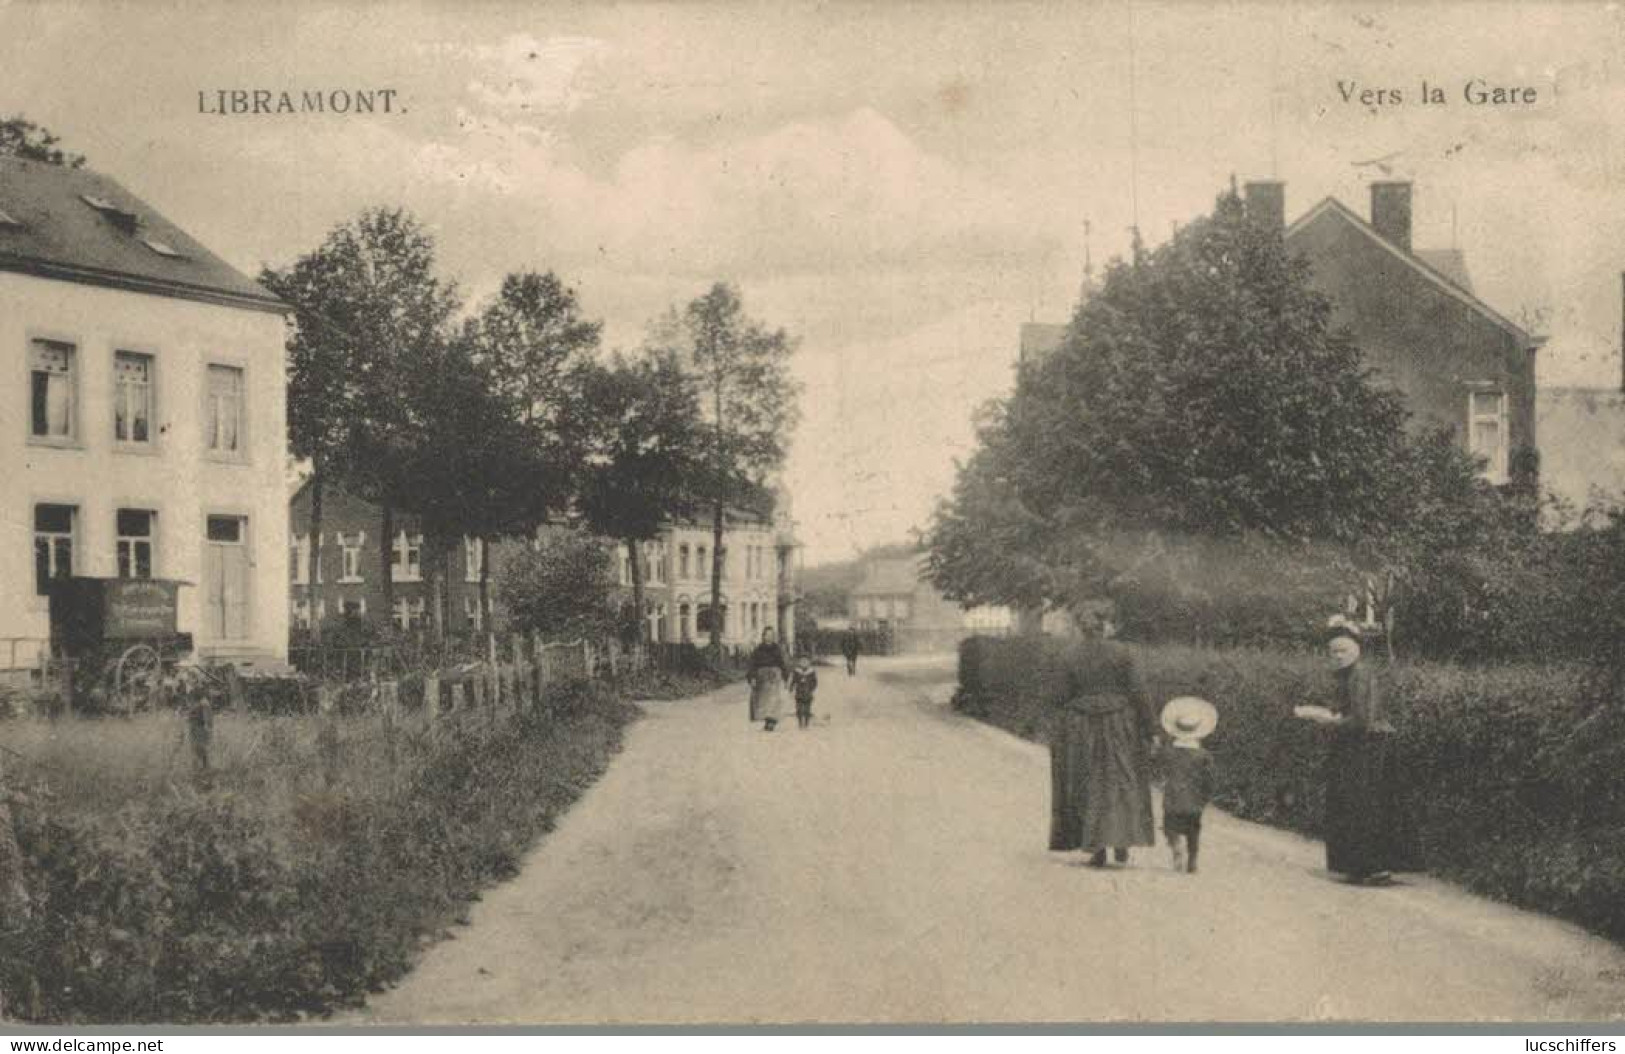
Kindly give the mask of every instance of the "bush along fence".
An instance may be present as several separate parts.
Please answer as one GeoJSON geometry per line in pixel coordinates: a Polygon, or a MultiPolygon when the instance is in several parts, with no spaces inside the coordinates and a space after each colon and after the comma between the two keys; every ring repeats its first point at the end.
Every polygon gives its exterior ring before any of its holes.
{"type": "MultiPolygon", "coordinates": [[[[1495,898],[1571,919],[1616,940],[1625,940],[1625,715],[1598,700],[1597,680],[1585,666],[1554,664],[1473,668],[1431,663],[1407,663],[1386,669],[1387,698],[1409,784],[1404,789],[1416,848],[1428,870],[1495,898]]],[[[1182,693],[1211,699],[1221,713],[1218,729],[1208,742],[1218,761],[1218,803],[1236,816],[1318,837],[1323,811],[1322,767],[1329,740],[1326,731],[1290,717],[1294,704],[1329,701],[1332,678],[1319,656],[1275,651],[1136,645],[1144,686],[1157,704],[1182,693]]],[[[957,708],[1028,738],[1042,740],[1046,733],[1048,704],[1060,690],[1059,668],[1071,644],[1052,638],[1026,637],[1005,640],[971,639],[961,647],[957,708]]]]}
{"type": "Polygon", "coordinates": [[[298,1020],[355,1002],[407,971],[423,944],[458,922],[481,887],[514,873],[525,850],[603,770],[636,710],[620,697],[656,675],[650,656],[583,644],[543,647],[504,663],[478,663],[398,678],[341,683],[293,679],[244,680],[237,706],[221,695],[120,719],[38,718],[0,722],[0,1020],[86,1023],[298,1020]]]}

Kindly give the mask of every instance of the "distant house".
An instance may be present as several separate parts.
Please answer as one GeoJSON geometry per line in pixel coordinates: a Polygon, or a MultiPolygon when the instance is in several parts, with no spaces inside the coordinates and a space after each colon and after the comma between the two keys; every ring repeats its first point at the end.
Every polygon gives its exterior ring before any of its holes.
{"type": "Polygon", "coordinates": [[[1537,450],[1535,355],[1543,341],[1500,314],[1476,295],[1460,249],[1429,251],[1412,247],[1412,184],[1390,180],[1372,184],[1369,222],[1334,197],[1326,197],[1288,226],[1284,226],[1284,184],[1258,181],[1246,186],[1246,208],[1255,221],[1283,232],[1288,252],[1306,257],[1312,267],[1312,283],[1333,302],[1332,323],[1350,331],[1379,380],[1402,392],[1416,428],[1446,427],[1465,449],[1482,460],[1485,478],[1497,485],[1508,482],[1521,453],[1537,450]]]}
{"type": "MultiPolygon", "coordinates": [[[[407,632],[428,627],[432,619],[432,590],[426,579],[423,535],[414,516],[395,515],[395,537],[387,543],[394,597],[390,610],[384,611],[379,507],[330,487],[323,490],[323,531],[319,547],[320,599],[314,598],[309,579],[312,534],[309,482],[298,488],[288,506],[289,537],[290,615],[293,625],[308,629],[313,621],[352,617],[391,624],[407,632]]],[[[785,496],[773,514],[735,508],[728,512],[723,553],[722,625],[724,642],[741,645],[758,640],[763,629],[773,628],[793,643],[797,600],[795,542],[785,496]]],[[[641,547],[648,638],[656,642],[706,641],[709,635],[713,536],[708,520],[676,518],[656,538],[641,547]]],[[[443,595],[447,630],[460,634],[482,631],[502,618],[494,584],[506,560],[525,542],[506,539],[487,548],[474,538],[463,538],[452,552],[443,595]],[[481,602],[481,569],[487,558],[491,565],[485,604],[481,602]]],[[[622,543],[612,546],[619,581],[630,604],[632,579],[631,557],[622,543]]]]}
{"type": "Polygon", "coordinates": [[[850,591],[848,616],[854,626],[889,633],[901,651],[917,652],[951,649],[967,636],[978,634],[1001,635],[1011,631],[1012,613],[1004,607],[978,607],[967,610],[946,599],[924,576],[922,555],[873,559],[865,565],[863,579],[850,591]]]}
{"type": "Polygon", "coordinates": [[[95,173],[0,156],[0,359],[11,364],[0,388],[0,461],[7,475],[0,515],[0,667],[27,663],[48,633],[48,581],[70,576],[180,579],[178,625],[203,656],[240,662],[282,662],[287,648],[286,440],[284,366],[284,304],[113,180],[95,173]]]}

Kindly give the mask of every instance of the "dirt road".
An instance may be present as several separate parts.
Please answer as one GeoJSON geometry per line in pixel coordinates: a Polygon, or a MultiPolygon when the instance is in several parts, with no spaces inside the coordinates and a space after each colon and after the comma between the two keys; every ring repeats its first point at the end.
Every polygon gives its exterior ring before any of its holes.
{"type": "Polygon", "coordinates": [[[610,771],[533,855],[520,876],[489,894],[455,938],[437,945],[399,987],[375,999],[356,1023],[807,1022],[1616,1019],[1625,1014],[1625,951],[1559,923],[1492,904],[1423,877],[1391,889],[1347,888],[1326,878],[1319,844],[1215,814],[1207,822],[1200,875],[1171,873],[1162,849],[1138,851],[1129,868],[1099,872],[1046,849],[1048,760],[1042,749],[953,714],[945,704],[949,662],[868,661],[857,679],[824,668],[818,727],[765,733],[746,724],[743,686],[698,700],[651,704],[610,771]]]}

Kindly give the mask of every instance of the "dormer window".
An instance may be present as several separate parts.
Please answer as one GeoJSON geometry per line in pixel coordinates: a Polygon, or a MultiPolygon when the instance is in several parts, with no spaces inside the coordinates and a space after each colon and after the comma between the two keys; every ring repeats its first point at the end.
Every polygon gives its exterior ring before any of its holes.
{"type": "Polygon", "coordinates": [[[139,240],[152,251],[162,256],[178,259],[184,259],[186,255],[168,243],[159,239],[148,236],[142,236],[139,240]]]}
{"type": "Polygon", "coordinates": [[[95,209],[116,226],[128,233],[133,233],[138,224],[137,215],[132,211],[123,209],[107,199],[92,195],[85,194],[80,197],[86,204],[95,209]]]}

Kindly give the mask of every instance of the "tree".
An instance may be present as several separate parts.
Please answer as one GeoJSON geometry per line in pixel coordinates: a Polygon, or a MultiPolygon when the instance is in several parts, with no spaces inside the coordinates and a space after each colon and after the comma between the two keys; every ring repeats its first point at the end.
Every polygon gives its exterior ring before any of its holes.
{"type": "Polygon", "coordinates": [[[69,168],[81,168],[85,163],[85,157],[58,148],[59,138],[45,128],[34,123],[21,115],[0,119],[0,156],[14,156],[26,159],[69,168]]]}
{"type": "Polygon", "coordinates": [[[538,547],[521,550],[505,563],[498,580],[498,594],[514,627],[523,632],[533,632],[552,640],[599,639],[613,632],[617,623],[616,585],[612,554],[599,538],[578,529],[553,528],[545,530],[538,547]]]}
{"type": "Polygon", "coordinates": [[[631,565],[633,605],[640,641],[646,630],[642,544],[657,537],[666,520],[692,500],[691,490],[705,462],[706,451],[697,390],[681,362],[668,351],[633,360],[618,357],[606,365],[590,365],[581,370],[577,407],[584,420],[585,459],[577,506],[590,530],[623,543],[631,565]]]}
{"type": "Polygon", "coordinates": [[[996,402],[984,407],[979,428],[979,446],[959,468],[952,495],[939,503],[926,536],[928,575],[946,597],[967,605],[1008,605],[1020,609],[1040,609],[1068,592],[1057,580],[1059,569],[1045,551],[1054,526],[1027,507],[1011,481],[1005,404],[996,402]]]}
{"type": "MultiPolygon", "coordinates": [[[[562,506],[571,488],[571,477],[582,456],[567,411],[579,397],[574,372],[597,348],[602,324],[582,319],[575,292],[552,273],[520,272],[506,275],[496,296],[464,324],[463,337],[471,363],[484,372],[493,393],[508,404],[522,431],[512,441],[529,448],[526,467],[531,499],[510,507],[510,516],[494,518],[487,531],[530,531],[545,513],[562,506]]],[[[480,596],[481,610],[489,611],[489,560],[481,567],[480,596]]],[[[478,536],[488,554],[492,534],[478,536]]]]}
{"type": "Polygon", "coordinates": [[[1079,307],[1060,349],[1020,373],[1014,395],[984,433],[933,529],[932,571],[951,596],[1019,603],[1037,596],[1076,604],[1085,597],[1128,593],[1189,623],[1198,637],[1213,637],[1217,612],[1289,607],[1338,579],[1347,582],[1381,571],[1406,523],[1434,503],[1455,508],[1472,467],[1458,450],[1422,453],[1405,432],[1406,411],[1397,393],[1373,385],[1357,345],[1330,325],[1331,303],[1312,288],[1306,262],[1287,255],[1279,232],[1252,221],[1233,190],[1220,195],[1212,214],[1184,227],[1166,244],[1149,252],[1136,243],[1131,261],[1113,264],[1100,288],[1079,307]],[[1274,596],[1243,595],[1254,580],[1269,584],[1274,596]]]}
{"type": "Polygon", "coordinates": [[[265,270],[261,280],[294,308],[289,348],[288,416],[293,452],[312,461],[312,589],[316,589],[321,533],[321,496],[328,483],[339,483],[380,506],[380,570],[386,613],[393,609],[394,511],[417,495],[411,446],[424,424],[423,400],[410,398],[409,386],[442,356],[449,322],[460,306],[454,287],[436,276],[433,241],[419,223],[402,209],[373,208],[331,230],[321,246],[282,271],[265,270]]]}
{"type": "MultiPolygon", "coordinates": [[[[656,329],[654,344],[677,356],[696,377],[702,396],[701,407],[709,442],[705,468],[696,490],[710,506],[713,532],[711,612],[721,613],[721,583],[725,565],[724,530],[727,505],[763,493],[768,475],[783,465],[789,437],[798,416],[795,401],[799,388],[789,373],[789,360],[796,343],[783,329],[770,330],[746,315],[739,293],[729,284],[718,283],[656,329]]],[[[709,631],[711,649],[720,650],[723,620],[712,616],[709,631]]]]}

